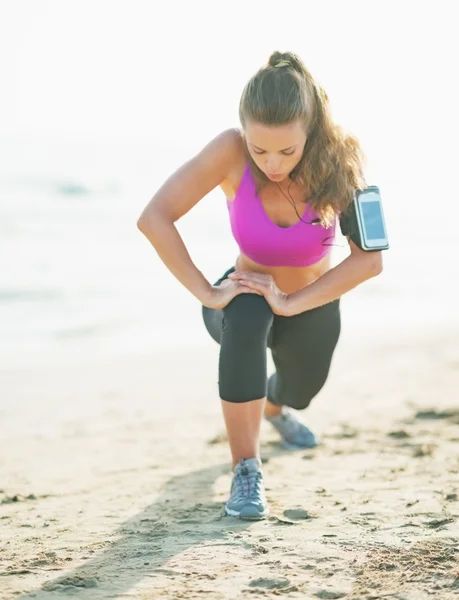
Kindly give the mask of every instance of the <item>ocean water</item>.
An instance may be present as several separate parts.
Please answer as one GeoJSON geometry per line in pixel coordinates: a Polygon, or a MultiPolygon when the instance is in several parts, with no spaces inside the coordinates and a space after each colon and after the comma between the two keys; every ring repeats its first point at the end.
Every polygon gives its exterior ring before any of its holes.
{"type": "MultiPolygon", "coordinates": [[[[177,165],[155,158],[155,175],[147,175],[131,153],[106,143],[54,143],[32,140],[16,142],[10,140],[7,147],[2,147],[3,165],[7,174],[0,182],[0,356],[4,366],[55,361],[70,361],[177,344],[194,344],[201,330],[199,303],[170,275],[136,225],[139,214],[161,182],[177,165]]],[[[214,278],[235,259],[235,246],[230,236],[220,235],[215,198],[208,197],[187,223],[182,224],[195,261],[214,278]]],[[[134,154],[137,159],[144,155],[145,147],[136,147],[134,154]]],[[[227,209],[221,199],[219,208],[227,209]]]]}
{"type": "MultiPolygon", "coordinates": [[[[202,324],[199,302],[173,278],[136,226],[138,215],[160,184],[189,154],[191,149],[175,148],[160,154],[151,141],[121,143],[93,141],[66,142],[34,139],[10,139],[0,145],[0,157],[4,168],[0,182],[0,357],[3,367],[83,361],[133,352],[146,352],[177,345],[193,347],[211,343],[202,324]]],[[[436,218],[430,180],[425,177],[423,186],[410,177],[420,173],[415,160],[394,168],[378,156],[378,179],[385,205],[392,249],[386,253],[384,273],[353,291],[342,301],[347,335],[388,335],[389,330],[401,338],[406,330],[436,329],[459,321],[452,294],[453,272],[457,277],[456,248],[457,205],[454,194],[447,195],[447,185],[435,184],[449,218],[436,218]]],[[[214,190],[177,224],[194,262],[213,281],[237,258],[237,248],[231,234],[223,193],[214,190]]],[[[346,243],[339,235],[332,253],[335,265],[348,254],[346,243]]]]}

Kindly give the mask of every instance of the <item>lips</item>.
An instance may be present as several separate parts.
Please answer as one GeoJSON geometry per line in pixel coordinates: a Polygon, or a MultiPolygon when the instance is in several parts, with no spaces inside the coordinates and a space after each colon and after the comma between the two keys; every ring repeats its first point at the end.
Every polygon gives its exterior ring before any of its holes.
{"type": "Polygon", "coordinates": [[[282,175],[280,174],[272,174],[268,173],[267,176],[271,179],[278,179],[282,177],[282,175]]]}

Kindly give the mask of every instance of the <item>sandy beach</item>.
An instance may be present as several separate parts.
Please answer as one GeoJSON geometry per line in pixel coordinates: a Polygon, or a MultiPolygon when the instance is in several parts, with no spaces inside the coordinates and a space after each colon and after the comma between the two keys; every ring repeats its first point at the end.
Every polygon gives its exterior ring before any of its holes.
{"type": "MultiPolygon", "coordinates": [[[[455,3],[233,2],[223,7],[209,2],[75,2],[22,0],[1,6],[2,110],[0,141],[0,600],[154,600],[267,600],[459,600],[459,316],[456,286],[459,206],[455,181],[459,133],[457,72],[458,38],[455,3]],[[367,181],[381,189],[390,243],[381,274],[342,297],[342,331],[327,383],[302,416],[321,442],[312,450],[285,450],[270,423],[262,422],[261,453],[270,517],[249,523],[223,514],[233,475],[217,387],[218,347],[205,331],[197,299],[176,281],[136,225],[143,208],[171,174],[225,130],[240,126],[239,109],[243,87],[274,51],[295,51],[326,92],[335,123],[359,139],[368,161],[367,181]]],[[[176,223],[191,258],[210,283],[235,263],[239,250],[232,233],[225,194],[215,188],[176,223]]],[[[338,230],[331,248],[333,266],[349,255],[349,245],[338,230]]],[[[311,124],[325,119],[312,109],[311,124]]]]}
{"type": "Polygon", "coordinates": [[[70,366],[8,369],[0,373],[2,396],[0,462],[0,599],[31,598],[165,598],[321,598],[422,600],[429,597],[445,600],[459,596],[459,454],[459,363],[457,357],[457,328],[424,337],[414,332],[381,342],[377,348],[356,345],[348,331],[340,342],[329,381],[304,416],[322,440],[316,450],[286,451],[280,447],[277,433],[264,421],[262,431],[262,457],[271,515],[266,521],[252,523],[225,516],[222,511],[231,480],[229,456],[216,388],[217,346],[137,355],[106,361],[81,361],[70,366]]]}

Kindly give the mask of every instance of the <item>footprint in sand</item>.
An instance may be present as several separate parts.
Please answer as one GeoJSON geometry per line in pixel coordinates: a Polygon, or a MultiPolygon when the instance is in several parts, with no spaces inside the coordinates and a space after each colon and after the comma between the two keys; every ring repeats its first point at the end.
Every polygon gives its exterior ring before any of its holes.
{"type": "Polygon", "coordinates": [[[68,587],[85,588],[90,588],[95,587],[99,584],[95,578],[75,575],[77,576],[72,576],[60,578],[54,581],[45,583],[41,588],[45,591],[58,591],[68,587]]]}
{"type": "Polygon", "coordinates": [[[415,419],[433,420],[446,419],[450,419],[455,422],[459,422],[459,410],[441,410],[432,409],[428,410],[424,410],[418,411],[415,415],[415,419]]]}
{"type": "Polygon", "coordinates": [[[301,508],[296,508],[294,509],[288,509],[283,512],[283,514],[287,519],[296,520],[306,520],[315,518],[317,517],[309,513],[305,510],[301,508]]]}
{"type": "Polygon", "coordinates": [[[406,439],[410,437],[411,437],[409,433],[404,430],[396,430],[388,432],[387,436],[392,438],[395,439],[406,439]]]}
{"type": "Polygon", "coordinates": [[[323,600],[335,600],[346,597],[346,593],[335,591],[321,590],[313,594],[318,598],[319,598],[323,600]]]}
{"type": "Polygon", "coordinates": [[[259,578],[248,583],[249,587],[258,587],[268,589],[279,589],[284,588],[290,585],[290,581],[286,578],[259,578]]]}

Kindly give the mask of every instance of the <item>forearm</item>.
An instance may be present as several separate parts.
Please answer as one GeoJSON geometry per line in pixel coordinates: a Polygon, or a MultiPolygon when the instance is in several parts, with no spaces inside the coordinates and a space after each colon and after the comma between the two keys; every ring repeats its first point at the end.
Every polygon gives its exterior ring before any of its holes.
{"type": "Polygon", "coordinates": [[[154,247],[159,257],[165,265],[177,279],[181,283],[203,304],[207,303],[210,291],[212,286],[194,264],[178,231],[173,222],[159,215],[153,215],[148,219],[140,218],[137,224],[139,229],[146,237],[154,247]]]}
{"type": "Polygon", "coordinates": [[[311,284],[289,295],[287,300],[288,314],[293,315],[322,306],[337,299],[363,282],[381,273],[382,265],[380,253],[368,253],[364,255],[351,255],[335,267],[331,269],[311,284]]]}

